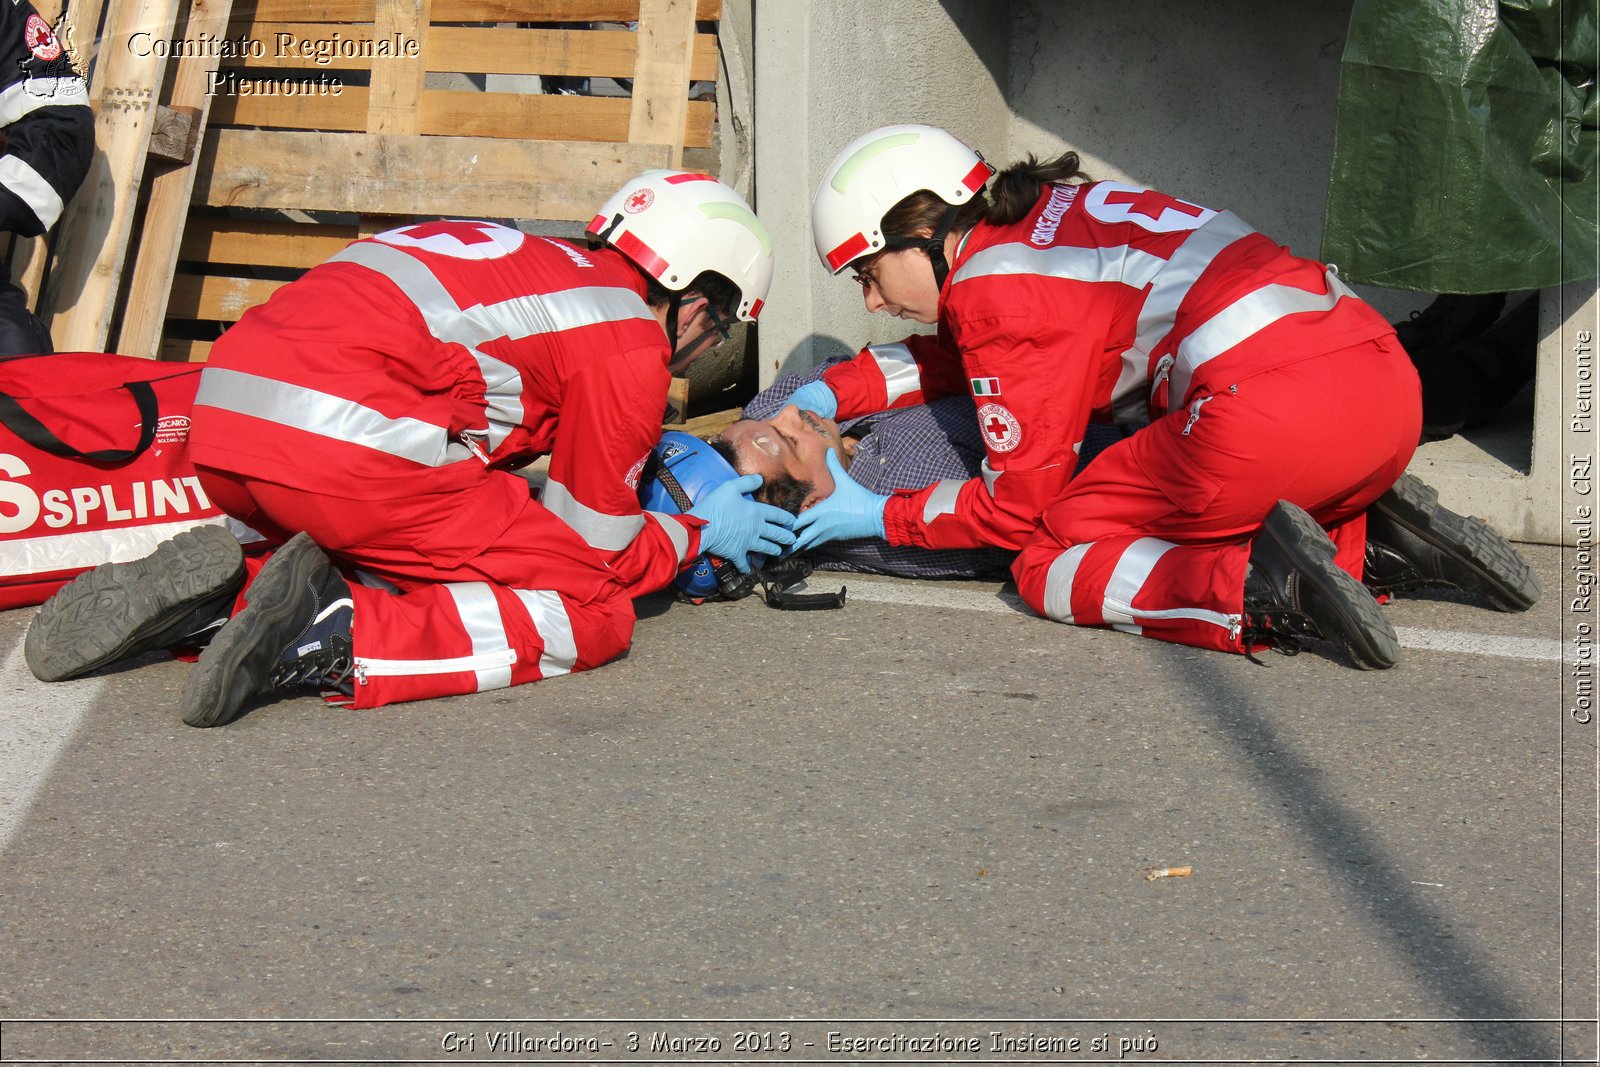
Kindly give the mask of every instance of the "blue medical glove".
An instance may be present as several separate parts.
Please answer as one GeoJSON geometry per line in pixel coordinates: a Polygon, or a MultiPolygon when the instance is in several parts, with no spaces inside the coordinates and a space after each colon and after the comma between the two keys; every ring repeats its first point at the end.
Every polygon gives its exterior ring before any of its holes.
{"type": "Polygon", "coordinates": [[[748,556],[752,553],[777,556],[796,540],[789,528],[795,517],[780,508],[750,500],[743,495],[760,487],[763,480],[760,475],[750,474],[722,483],[690,510],[689,514],[705,520],[707,524],[701,531],[701,550],[729,561],[742,573],[750,573],[751,566],[748,556]]]}
{"type": "Polygon", "coordinates": [[[825,457],[835,485],[833,493],[819,503],[804,511],[795,519],[792,528],[797,536],[792,552],[799,552],[826,541],[885,536],[884,511],[889,498],[872,492],[850,478],[839,462],[836,450],[830,450],[825,457]]]}
{"type": "Polygon", "coordinates": [[[788,402],[802,409],[811,411],[824,418],[833,418],[838,409],[837,398],[829,386],[819,379],[803,384],[791,394],[788,402]]]}

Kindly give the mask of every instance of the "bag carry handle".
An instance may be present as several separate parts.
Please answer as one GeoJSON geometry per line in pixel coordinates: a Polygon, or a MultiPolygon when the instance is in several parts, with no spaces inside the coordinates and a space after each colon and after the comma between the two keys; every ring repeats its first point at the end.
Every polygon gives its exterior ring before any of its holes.
{"type": "Polygon", "coordinates": [[[94,462],[121,463],[134,459],[145,452],[154,440],[159,419],[159,409],[153,388],[147,381],[129,381],[122,385],[133,397],[140,416],[140,435],[135,446],[130,450],[106,449],[83,452],[64,442],[28,412],[10,395],[0,391],[0,422],[26,443],[43,452],[63,458],[80,458],[94,462]]]}

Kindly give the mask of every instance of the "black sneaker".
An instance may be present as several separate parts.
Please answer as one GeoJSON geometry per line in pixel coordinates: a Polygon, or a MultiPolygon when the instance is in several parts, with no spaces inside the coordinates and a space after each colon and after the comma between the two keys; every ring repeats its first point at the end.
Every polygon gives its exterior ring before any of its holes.
{"type": "Polygon", "coordinates": [[[275,553],[246,591],[247,606],[221,629],[190,673],[181,695],[184,722],[197,727],[219,726],[237,719],[249,698],[283,688],[314,686],[330,689],[341,687],[352,674],[351,627],[353,608],[348,585],[318,545],[306,533],[299,533],[275,553]]]}
{"type": "Polygon", "coordinates": [[[1405,475],[1368,510],[1364,582],[1374,593],[1387,594],[1429,587],[1452,587],[1481,597],[1497,611],[1526,611],[1536,603],[1542,591],[1530,567],[1513,546],[1481,520],[1459,516],[1440,505],[1436,491],[1411,475],[1405,475]]]}
{"type": "Polygon", "coordinates": [[[1386,669],[1397,663],[1400,647],[1395,632],[1367,589],[1334,563],[1335,547],[1326,533],[1307,512],[1288,501],[1279,501],[1268,515],[1253,545],[1245,586],[1242,633],[1246,647],[1261,644],[1298,650],[1300,638],[1326,639],[1342,645],[1359,668],[1386,669]]]}
{"type": "Polygon", "coordinates": [[[156,649],[203,642],[212,630],[226,621],[246,572],[240,543],[224,526],[211,524],[180,532],[142,559],[102,565],[78,575],[43,604],[32,621],[24,642],[24,657],[31,671],[40,681],[53,682],[78,677],[110,663],[156,649]]]}

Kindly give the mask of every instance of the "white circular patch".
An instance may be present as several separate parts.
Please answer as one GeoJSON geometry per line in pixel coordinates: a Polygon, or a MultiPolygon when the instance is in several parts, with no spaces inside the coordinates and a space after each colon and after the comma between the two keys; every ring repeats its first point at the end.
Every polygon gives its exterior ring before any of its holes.
{"type": "Polygon", "coordinates": [[[625,483],[630,489],[637,490],[640,477],[650,455],[649,452],[638,460],[630,469],[625,476],[625,483]]]}
{"type": "Polygon", "coordinates": [[[987,403],[978,408],[977,414],[979,426],[988,447],[997,452],[1010,452],[1019,446],[1022,438],[1022,429],[1019,421],[1008,409],[1001,405],[993,403],[987,403]]]}
{"type": "Polygon", "coordinates": [[[42,61],[49,62],[60,57],[63,50],[61,44],[51,28],[38,14],[32,14],[27,19],[24,31],[25,42],[33,56],[42,61]]]}

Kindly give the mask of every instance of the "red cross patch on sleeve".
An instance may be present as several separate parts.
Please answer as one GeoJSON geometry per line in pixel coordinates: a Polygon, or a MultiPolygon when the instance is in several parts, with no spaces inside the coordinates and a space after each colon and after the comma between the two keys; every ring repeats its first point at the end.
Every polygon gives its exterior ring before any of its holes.
{"type": "Polygon", "coordinates": [[[1019,420],[1004,406],[993,403],[987,403],[978,408],[977,415],[979,426],[986,444],[991,449],[997,452],[1009,452],[1020,446],[1022,430],[1019,420]]]}

